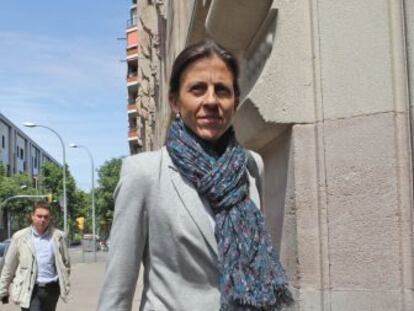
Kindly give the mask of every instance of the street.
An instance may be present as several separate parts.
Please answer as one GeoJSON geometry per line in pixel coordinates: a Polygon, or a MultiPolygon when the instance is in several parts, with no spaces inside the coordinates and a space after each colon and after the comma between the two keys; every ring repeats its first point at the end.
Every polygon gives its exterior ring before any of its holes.
{"type": "MultiPolygon", "coordinates": [[[[99,251],[97,253],[97,263],[93,262],[93,252],[85,252],[83,259],[81,248],[79,247],[71,247],[70,252],[72,265],[71,282],[71,296],[69,301],[66,305],[60,298],[57,308],[58,311],[85,311],[96,310],[100,290],[102,285],[105,267],[105,262],[107,254],[108,253],[99,251]]],[[[0,305],[0,309],[3,311],[15,311],[21,309],[12,302],[6,305],[0,305]]],[[[137,311],[139,307],[139,301],[140,297],[137,293],[141,291],[142,286],[138,285],[134,299],[133,311],[137,311]]]]}

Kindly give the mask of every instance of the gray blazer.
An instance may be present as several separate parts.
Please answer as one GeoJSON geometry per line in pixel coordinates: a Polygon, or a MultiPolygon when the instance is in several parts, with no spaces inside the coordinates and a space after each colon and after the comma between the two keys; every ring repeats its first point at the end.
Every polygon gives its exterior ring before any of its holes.
{"type": "MultiPolygon", "coordinates": [[[[141,261],[144,266],[144,286],[140,310],[209,311],[220,310],[219,276],[217,262],[217,245],[214,235],[214,230],[209,213],[209,208],[199,195],[193,186],[183,179],[173,164],[165,147],[158,151],[143,153],[126,158],[123,162],[120,180],[114,194],[116,199],[114,220],[111,232],[111,243],[104,281],[99,300],[98,311],[130,310],[139,272],[141,261]]],[[[261,177],[263,170],[263,163],[259,155],[251,152],[254,168],[248,170],[261,177]]],[[[250,197],[260,207],[260,199],[255,178],[250,175],[250,197]]]]}

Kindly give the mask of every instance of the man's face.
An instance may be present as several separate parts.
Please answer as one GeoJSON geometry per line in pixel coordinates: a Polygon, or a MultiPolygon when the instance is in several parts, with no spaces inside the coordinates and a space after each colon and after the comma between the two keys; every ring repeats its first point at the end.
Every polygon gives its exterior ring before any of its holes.
{"type": "Polygon", "coordinates": [[[50,222],[50,213],[48,209],[42,208],[40,207],[35,210],[32,214],[32,224],[33,226],[39,234],[43,234],[46,230],[50,222]]]}

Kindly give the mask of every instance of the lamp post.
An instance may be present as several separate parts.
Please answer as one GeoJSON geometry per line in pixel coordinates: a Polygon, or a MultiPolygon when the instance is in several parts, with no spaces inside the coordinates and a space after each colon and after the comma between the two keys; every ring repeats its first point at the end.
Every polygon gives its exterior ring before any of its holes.
{"type": "Polygon", "coordinates": [[[91,191],[92,214],[92,221],[93,245],[94,257],[94,261],[96,261],[96,225],[95,204],[95,195],[94,190],[95,176],[94,172],[95,172],[93,156],[87,147],[83,145],[73,144],[68,145],[72,148],[80,148],[85,150],[89,156],[91,163],[91,182],[92,186],[91,191]]]}
{"type": "Polygon", "coordinates": [[[68,234],[67,219],[67,209],[66,178],[66,160],[65,149],[65,145],[61,137],[58,132],[57,132],[53,129],[47,126],[33,123],[29,122],[24,122],[23,125],[30,128],[37,127],[45,128],[51,131],[57,136],[60,141],[62,146],[63,156],[63,200],[64,220],[64,231],[67,238],[68,238],[68,234]]]}

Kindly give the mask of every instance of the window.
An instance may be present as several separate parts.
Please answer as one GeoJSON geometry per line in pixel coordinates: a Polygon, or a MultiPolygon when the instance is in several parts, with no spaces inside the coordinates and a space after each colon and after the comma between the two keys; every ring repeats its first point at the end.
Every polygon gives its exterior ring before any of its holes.
{"type": "Polygon", "coordinates": [[[24,155],[24,151],[21,147],[20,152],[20,157],[23,161],[24,155]]]}
{"type": "Polygon", "coordinates": [[[5,146],[5,137],[6,136],[2,135],[2,147],[4,150],[5,146]]]}

